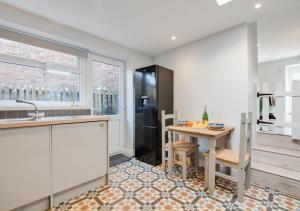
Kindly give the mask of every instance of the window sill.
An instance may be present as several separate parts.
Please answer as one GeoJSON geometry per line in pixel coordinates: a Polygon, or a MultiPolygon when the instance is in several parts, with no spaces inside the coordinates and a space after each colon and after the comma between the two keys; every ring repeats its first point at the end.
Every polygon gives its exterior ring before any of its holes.
{"type": "MultiPolygon", "coordinates": [[[[82,105],[74,107],[68,106],[51,106],[41,105],[37,105],[39,110],[69,110],[86,109],[91,109],[89,108],[91,107],[82,105]]],[[[34,110],[33,106],[27,105],[9,106],[1,105],[0,103],[0,111],[6,110],[4,111],[13,110],[34,110]]]]}
{"type": "MultiPolygon", "coordinates": [[[[99,116],[109,117],[110,121],[119,120],[120,120],[121,116],[120,118],[120,115],[96,115],[99,116]]],[[[95,115],[94,113],[93,115],[95,115]]]]}

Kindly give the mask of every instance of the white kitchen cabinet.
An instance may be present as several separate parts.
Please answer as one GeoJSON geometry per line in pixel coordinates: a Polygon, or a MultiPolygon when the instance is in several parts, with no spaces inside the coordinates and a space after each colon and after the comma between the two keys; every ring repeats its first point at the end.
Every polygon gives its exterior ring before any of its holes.
{"type": "Polygon", "coordinates": [[[107,136],[107,121],[102,121],[100,122],[94,122],[70,124],[56,125],[52,125],[52,157],[53,179],[53,192],[56,193],[73,187],[103,176],[107,174],[108,168],[108,157],[107,153],[108,149],[107,136]]]}
{"type": "Polygon", "coordinates": [[[41,127],[33,127],[10,129],[1,129],[0,132],[0,210],[2,211],[10,210],[40,199],[50,195],[50,126],[43,126],[41,127]]]}

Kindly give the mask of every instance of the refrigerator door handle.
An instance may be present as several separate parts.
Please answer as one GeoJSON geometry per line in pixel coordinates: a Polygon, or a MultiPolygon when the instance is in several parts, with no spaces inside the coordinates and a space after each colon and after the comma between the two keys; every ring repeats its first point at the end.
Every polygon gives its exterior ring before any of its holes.
{"type": "Polygon", "coordinates": [[[158,127],[152,126],[144,126],[145,128],[149,128],[156,129],[158,127]]]}
{"type": "Polygon", "coordinates": [[[135,125],[136,127],[140,127],[147,128],[156,129],[158,127],[154,126],[145,126],[139,125],[135,125]]]}

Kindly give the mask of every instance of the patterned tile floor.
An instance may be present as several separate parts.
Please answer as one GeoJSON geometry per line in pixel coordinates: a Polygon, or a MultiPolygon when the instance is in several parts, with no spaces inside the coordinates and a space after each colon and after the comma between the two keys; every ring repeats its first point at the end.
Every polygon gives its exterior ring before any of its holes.
{"type": "Polygon", "coordinates": [[[217,179],[217,184],[215,193],[213,197],[208,196],[207,191],[204,187],[203,174],[197,175],[189,175],[193,177],[183,183],[178,168],[174,176],[170,177],[164,173],[157,167],[152,166],[133,159],[126,162],[110,168],[110,185],[98,188],[62,204],[54,209],[56,211],[137,211],[141,210],[146,211],[156,210],[159,211],[177,211],[216,210],[252,210],[256,211],[265,210],[280,210],[289,211],[293,210],[300,211],[300,201],[294,198],[268,188],[259,186],[253,184],[250,189],[245,192],[245,202],[241,203],[237,202],[235,193],[237,188],[229,181],[222,179],[217,179]]]}

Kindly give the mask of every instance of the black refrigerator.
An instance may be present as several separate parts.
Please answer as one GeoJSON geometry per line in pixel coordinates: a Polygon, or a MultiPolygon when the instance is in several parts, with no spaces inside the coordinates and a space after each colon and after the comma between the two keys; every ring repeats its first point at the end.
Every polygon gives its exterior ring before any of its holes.
{"type": "MultiPolygon", "coordinates": [[[[157,165],[161,163],[162,150],[161,137],[161,111],[165,110],[167,114],[173,113],[173,71],[157,65],[153,65],[135,70],[135,141],[134,139],[135,147],[135,157],[139,160],[153,165],[157,165]]],[[[167,122],[167,124],[171,124],[171,122],[167,122]]]]}

